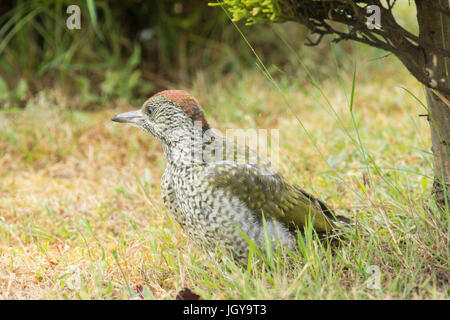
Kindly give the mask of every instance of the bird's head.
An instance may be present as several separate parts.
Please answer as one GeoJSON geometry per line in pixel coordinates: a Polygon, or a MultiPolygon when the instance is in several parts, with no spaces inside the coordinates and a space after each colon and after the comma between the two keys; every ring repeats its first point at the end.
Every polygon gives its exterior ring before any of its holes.
{"type": "Polygon", "coordinates": [[[181,90],[166,90],[158,93],[147,99],[139,110],[132,111],[120,114],[112,118],[112,121],[130,124],[149,132],[159,140],[165,143],[169,144],[174,141],[178,141],[181,136],[191,133],[195,127],[195,122],[199,123],[203,132],[207,131],[210,127],[205,118],[204,113],[197,99],[185,91],[181,90]]]}

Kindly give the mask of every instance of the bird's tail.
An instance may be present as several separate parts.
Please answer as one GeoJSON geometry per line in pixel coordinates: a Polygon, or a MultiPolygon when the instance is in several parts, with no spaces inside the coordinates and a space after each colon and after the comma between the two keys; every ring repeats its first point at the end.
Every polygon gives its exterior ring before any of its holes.
{"type": "Polygon", "coordinates": [[[349,229],[351,224],[351,220],[347,217],[340,215],[335,214],[335,212],[326,204],[322,201],[316,198],[315,197],[299,188],[299,187],[295,186],[297,190],[298,190],[303,194],[312,202],[316,204],[331,222],[336,228],[335,233],[341,233],[349,229]]]}
{"type": "Polygon", "coordinates": [[[336,222],[340,222],[346,224],[350,224],[351,220],[348,218],[344,216],[335,214],[335,212],[326,204],[322,201],[316,198],[315,197],[296,186],[295,186],[298,191],[299,191],[307,197],[311,202],[317,204],[315,205],[321,209],[321,210],[331,221],[336,222]]]}
{"type": "Polygon", "coordinates": [[[338,223],[341,223],[346,225],[350,225],[351,221],[351,219],[347,217],[340,215],[335,215],[335,217],[338,223]]]}

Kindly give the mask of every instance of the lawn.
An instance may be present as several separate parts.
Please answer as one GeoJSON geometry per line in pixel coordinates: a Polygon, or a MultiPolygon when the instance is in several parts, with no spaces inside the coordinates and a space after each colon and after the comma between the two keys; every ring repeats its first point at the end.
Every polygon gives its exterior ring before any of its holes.
{"type": "MultiPolygon", "coordinates": [[[[347,240],[335,251],[309,239],[292,265],[275,256],[265,262],[251,260],[249,268],[233,262],[220,249],[214,258],[190,243],[162,204],[159,185],[165,164],[161,145],[147,133],[109,121],[115,114],[138,107],[119,99],[111,101],[95,111],[82,111],[74,107],[74,100],[57,89],[45,90],[28,100],[25,109],[13,108],[0,110],[0,299],[174,299],[179,291],[186,287],[206,299],[449,299],[449,247],[448,214],[439,214],[430,198],[432,182],[432,160],[429,127],[425,116],[423,89],[394,57],[384,57],[382,52],[354,46],[352,56],[341,60],[342,56],[330,54],[332,60],[323,63],[327,74],[313,82],[302,68],[295,76],[276,72],[276,87],[256,68],[224,76],[220,81],[210,82],[206,71],[195,73],[191,87],[172,87],[189,91],[199,99],[212,126],[224,132],[228,128],[260,128],[280,130],[280,157],[279,170],[295,183],[326,201],[340,214],[352,218],[353,223],[347,240]],[[354,95],[351,90],[356,69],[354,95]]],[[[314,55],[314,48],[305,52],[314,55]]]]}

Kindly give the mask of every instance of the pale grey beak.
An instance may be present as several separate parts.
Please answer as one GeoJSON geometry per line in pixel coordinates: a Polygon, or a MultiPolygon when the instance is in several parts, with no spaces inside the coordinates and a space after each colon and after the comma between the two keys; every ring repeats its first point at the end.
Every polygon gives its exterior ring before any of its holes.
{"type": "Polygon", "coordinates": [[[115,122],[124,123],[129,123],[134,125],[138,125],[144,120],[144,116],[141,111],[142,110],[134,110],[136,111],[132,111],[116,115],[111,120],[115,122]]]}

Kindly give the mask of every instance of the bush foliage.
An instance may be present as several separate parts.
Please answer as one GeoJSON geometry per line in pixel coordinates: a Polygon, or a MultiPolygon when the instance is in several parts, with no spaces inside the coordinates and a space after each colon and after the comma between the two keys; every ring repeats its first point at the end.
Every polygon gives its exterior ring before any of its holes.
{"type": "MultiPolygon", "coordinates": [[[[60,1],[52,0],[42,1],[33,0],[29,1],[2,1],[0,5],[0,107],[19,105],[23,106],[30,96],[45,88],[60,86],[66,93],[81,95],[76,107],[84,106],[90,107],[102,104],[114,97],[140,100],[151,92],[169,87],[176,83],[190,83],[195,72],[207,68],[209,75],[219,78],[228,73],[237,71],[244,67],[254,67],[254,57],[224,11],[209,7],[207,1],[181,0],[155,1],[121,1],[91,0],[78,2],[81,13],[81,30],[69,30],[66,26],[66,8],[74,2],[68,0],[60,1]],[[16,87],[20,89],[18,95],[16,87]]],[[[258,26],[249,36],[253,46],[270,60],[280,66],[286,63],[280,51],[286,50],[275,34],[268,32],[270,26],[258,26]]],[[[303,31],[296,31],[300,36],[303,31]]]]}

